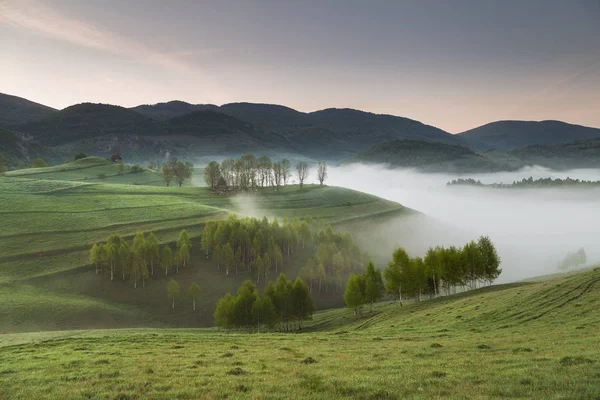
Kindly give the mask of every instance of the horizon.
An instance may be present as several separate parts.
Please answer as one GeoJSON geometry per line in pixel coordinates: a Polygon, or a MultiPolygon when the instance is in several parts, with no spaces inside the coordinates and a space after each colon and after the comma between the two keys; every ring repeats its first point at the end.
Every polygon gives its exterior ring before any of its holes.
{"type": "MultiPolygon", "coordinates": [[[[150,104],[140,104],[130,107],[123,106],[118,104],[104,103],[100,103],[85,101],[69,105],[63,108],[57,108],[44,104],[38,102],[33,99],[23,99],[48,107],[53,108],[57,111],[61,111],[71,107],[83,104],[87,104],[106,105],[120,107],[131,110],[137,107],[146,106],[156,106],[162,104],[166,104],[174,102],[178,102],[193,105],[213,105],[219,107],[229,104],[253,104],[258,105],[281,106],[301,113],[308,114],[321,111],[334,109],[339,110],[346,109],[378,115],[410,119],[435,128],[444,129],[427,122],[416,120],[408,116],[390,114],[388,113],[379,113],[347,107],[328,107],[321,109],[306,111],[295,109],[284,104],[266,103],[258,103],[246,101],[234,101],[220,104],[208,103],[191,103],[181,100],[176,99],[150,104]]],[[[506,119],[504,120],[496,120],[487,122],[464,130],[460,132],[451,132],[444,130],[447,133],[455,135],[467,132],[471,130],[495,123],[506,122],[524,122],[531,123],[554,122],[562,123],[596,129],[600,129],[600,126],[581,125],[573,122],[555,119],[531,120],[522,120],[506,119]]],[[[21,97],[14,94],[6,93],[0,93],[15,97],[21,97]]]]}
{"type": "Polygon", "coordinates": [[[117,105],[127,107],[178,100],[194,104],[222,104],[241,102],[283,105],[305,113],[329,108],[346,108],[413,119],[455,134],[492,122],[510,120],[540,121],[555,120],[591,127],[600,127],[600,56],[597,51],[600,41],[600,3],[590,0],[569,3],[533,0],[524,4],[464,1],[447,4],[443,2],[351,2],[342,7],[334,1],[293,3],[275,3],[263,0],[192,3],[178,2],[168,7],[157,1],[83,3],[71,0],[0,0],[0,45],[5,59],[0,67],[1,91],[58,109],[85,102],[117,105]]]}

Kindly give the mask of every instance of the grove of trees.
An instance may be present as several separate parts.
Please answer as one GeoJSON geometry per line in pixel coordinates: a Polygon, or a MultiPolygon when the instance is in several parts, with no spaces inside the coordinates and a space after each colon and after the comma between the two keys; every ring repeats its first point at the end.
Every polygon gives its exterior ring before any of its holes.
{"type": "Polygon", "coordinates": [[[574,268],[586,264],[587,260],[587,256],[584,248],[580,248],[579,250],[573,253],[569,252],[565,257],[558,265],[558,269],[563,270],[574,268]]]}
{"type": "Polygon", "coordinates": [[[485,236],[481,236],[478,241],[472,241],[459,248],[453,246],[448,248],[440,247],[430,248],[424,258],[418,257],[410,257],[404,249],[399,248],[394,251],[392,259],[384,271],[384,275],[386,282],[386,290],[401,302],[403,298],[412,298],[418,301],[425,295],[433,298],[443,291],[448,294],[460,287],[464,289],[476,289],[478,284],[490,284],[501,274],[500,263],[500,258],[491,240],[485,236]]]}
{"type": "MultiPolygon", "coordinates": [[[[291,162],[285,158],[276,161],[267,156],[256,157],[252,154],[244,154],[238,159],[228,158],[219,163],[211,160],[205,169],[204,175],[204,179],[207,185],[213,189],[215,189],[220,181],[224,182],[225,186],[242,190],[246,190],[261,187],[272,187],[278,190],[282,186],[287,185],[292,178],[291,162]]],[[[308,165],[305,161],[300,161],[295,166],[297,178],[301,188],[308,177],[309,170],[308,165]]],[[[318,178],[322,186],[327,176],[327,167],[325,163],[319,163],[318,178]]]]}
{"type": "Polygon", "coordinates": [[[424,295],[433,298],[443,292],[450,295],[458,286],[465,290],[477,288],[478,283],[485,284],[491,284],[503,271],[499,268],[500,258],[491,240],[485,236],[481,236],[478,241],[471,241],[462,248],[451,247],[447,248],[441,247],[430,248],[424,257],[410,257],[403,248],[399,248],[394,251],[392,259],[384,270],[385,285],[380,272],[372,263],[368,264],[364,273],[351,275],[347,282],[344,298],[347,307],[353,309],[356,316],[363,305],[370,304],[372,309],[373,304],[382,298],[385,292],[400,301],[411,298],[419,302],[424,295]]]}
{"type": "Polygon", "coordinates": [[[365,258],[349,233],[335,233],[330,226],[324,227],[321,221],[310,218],[302,220],[296,218],[292,220],[283,219],[281,223],[276,219],[270,221],[265,218],[261,220],[253,218],[239,218],[232,215],[226,220],[207,222],[202,235],[201,246],[207,258],[211,259],[218,270],[223,270],[226,275],[233,273],[238,274],[242,272],[249,274],[256,283],[266,282],[272,273],[277,273],[284,269],[284,261],[293,256],[296,263],[305,259],[300,275],[308,280],[311,293],[313,288],[326,291],[332,285],[338,290],[343,287],[344,282],[351,273],[357,271],[363,264],[365,258]]]}
{"type": "Polygon", "coordinates": [[[89,263],[95,267],[96,274],[109,275],[111,281],[118,279],[131,281],[135,289],[141,281],[142,287],[148,279],[155,275],[155,269],[162,268],[166,277],[174,267],[178,273],[180,267],[185,267],[190,261],[191,240],[185,228],[180,233],[176,243],[175,253],[168,244],[164,245],[161,250],[157,239],[152,232],[146,237],[143,232],[137,232],[131,244],[117,234],[110,235],[104,243],[93,244],[89,254],[89,263]]]}
{"type": "Polygon", "coordinates": [[[294,329],[294,323],[297,323],[298,329],[302,329],[302,322],[311,319],[314,312],[314,305],[309,289],[302,279],[298,278],[293,283],[280,273],[275,283],[269,282],[261,297],[255,284],[249,280],[245,281],[239,288],[235,296],[229,292],[219,300],[214,314],[216,325],[225,329],[246,329],[260,333],[262,329],[272,329],[276,327],[281,331],[289,331],[294,329]]]}

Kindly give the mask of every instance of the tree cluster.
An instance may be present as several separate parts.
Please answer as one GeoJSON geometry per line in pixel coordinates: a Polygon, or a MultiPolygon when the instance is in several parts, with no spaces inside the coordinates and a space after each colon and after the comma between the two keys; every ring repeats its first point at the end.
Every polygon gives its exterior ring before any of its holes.
{"type": "MultiPolygon", "coordinates": [[[[276,161],[267,156],[257,157],[252,154],[245,154],[238,159],[228,158],[222,161],[220,164],[216,161],[211,161],[206,167],[204,173],[204,179],[207,185],[213,190],[220,186],[226,186],[246,190],[261,187],[272,187],[279,191],[280,187],[288,184],[292,177],[291,162],[286,158],[276,161]]],[[[295,165],[296,177],[301,187],[303,186],[305,181],[308,177],[309,170],[307,162],[301,161],[295,165]]],[[[322,186],[327,176],[327,166],[324,162],[319,164],[318,178],[322,186]]]]}
{"type": "Polygon", "coordinates": [[[391,260],[384,271],[387,292],[401,301],[405,298],[412,298],[419,301],[424,294],[432,298],[444,291],[449,294],[458,287],[473,289],[477,288],[477,283],[486,283],[491,284],[503,271],[499,268],[500,258],[491,240],[485,236],[481,236],[478,241],[471,241],[462,248],[451,247],[447,248],[442,247],[430,248],[424,258],[418,257],[411,258],[403,248],[395,249],[391,260]]]}
{"type": "MultiPolygon", "coordinates": [[[[169,283],[167,285],[167,294],[169,299],[172,303],[172,308],[175,309],[175,301],[180,295],[180,287],[178,283],[174,279],[170,279],[169,283]]],[[[187,295],[188,293],[188,298],[192,300],[192,304],[193,310],[196,310],[196,303],[200,296],[200,287],[196,282],[192,282],[188,288],[187,295]]]]}
{"type": "Polygon", "coordinates": [[[297,252],[309,259],[300,274],[309,280],[311,292],[314,284],[318,284],[319,290],[326,289],[329,283],[334,283],[338,287],[343,284],[348,275],[355,270],[363,261],[363,257],[358,247],[348,233],[334,233],[330,226],[323,229],[322,223],[309,218],[302,220],[296,218],[292,220],[283,219],[281,223],[276,219],[270,221],[265,218],[261,220],[253,218],[239,218],[231,215],[227,220],[207,222],[202,235],[201,246],[207,257],[213,260],[218,270],[223,267],[226,275],[234,271],[236,275],[243,271],[251,275],[256,282],[266,281],[273,272],[277,273],[283,266],[285,258],[291,257],[297,252]]]}
{"type": "Polygon", "coordinates": [[[186,230],[182,230],[176,243],[176,249],[174,253],[169,245],[165,245],[161,248],[155,235],[151,232],[146,238],[143,232],[137,233],[131,244],[117,234],[110,235],[104,243],[94,244],[90,251],[89,261],[95,268],[96,274],[104,274],[105,270],[109,275],[112,282],[118,274],[124,282],[128,279],[133,282],[133,285],[136,289],[139,281],[143,286],[149,277],[154,276],[155,266],[164,270],[165,277],[174,267],[178,273],[180,267],[185,267],[190,261],[191,240],[186,230]]]}
{"type": "Polygon", "coordinates": [[[347,308],[353,308],[355,317],[364,304],[370,304],[370,309],[373,313],[373,304],[381,299],[385,292],[385,288],[381,272],[372,262],[369,262],[364,273],[351,275],[347,282],[344,297],[347,308]]]}
{"type": "Polygon", "coordinates": [[[314,305],[309,289],[302,279],[298,278],[293,283],[280,273],[275,283],[269,282],[265,289],[262,297],[260,296],[257,288],[253,282],[248,280],[241,285],[234,297],[230,292],[219,300],[214,314],[216,325],[226,329],[247,329],[251,331],[255,328],[258,333],[263,329],[272,329],[277,325],[281,331],[291,331],[295,322],[300,330],[302,321],[310,320],[314,312],[314,305]]]}
{"type": "Polygon", "coordinates": [[[176,158],[172,157],[163,165],[162,170],[162,176],[167,186],[173,181],[177,183],[180,188],[186,180],[190,180],[193,174],[194,168],[193,164],[190,162],[186,162],[180,161],[176,158]]]}
{"type": "Polygon", "coordinates": [[[587,260],[587,256],[584,248],[580,248],[579,250],[573,253],[569,252],[566,256],[558,265],[558,269],[563,270],[574,268],[586,264],[587,260]]]}
{"type": "Polygon", "coordinates": [[[574,186],[596,186],[600,185],[600,181],[593,181],[568,178],[564,179],[556,178],[557,179],[549,178],[545,178],[533,179],[533,177],[525,178],[519,181],[515,181],[511,184],[496,183],[485,185],[481,181],[470,178],[464,179],[462,178],[453,180],[448,182],[446,186],[456,186],[460,185],[473,186],[482,186],[496,188],[517,188],[540,187],[574,186]]]}

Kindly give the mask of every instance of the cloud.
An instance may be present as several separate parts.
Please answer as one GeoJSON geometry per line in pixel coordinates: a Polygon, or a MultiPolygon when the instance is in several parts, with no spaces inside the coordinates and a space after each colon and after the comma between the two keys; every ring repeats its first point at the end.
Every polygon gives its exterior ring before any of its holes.
{"type": "Polygon", "coordinates": [[[195,54],[210,54],[220,50],[216,49],[203,49],[183,50],[172,52],[161,52],[137,41],[88,22],[65,15],[52,8],[33,0],[22,0],[15,2],[4,0],[0,0],[0,23],[19,29],[30,31],[41,36],[69,43],[73,45],[96,50],[115,55],[131,62],[142,63],[161,67],[176,73],[191,75],[197,83],[201,83],[213,99],[224,100],[224,95],[214,80],[198,67],[188,62],[185,58],[195,54]]]}

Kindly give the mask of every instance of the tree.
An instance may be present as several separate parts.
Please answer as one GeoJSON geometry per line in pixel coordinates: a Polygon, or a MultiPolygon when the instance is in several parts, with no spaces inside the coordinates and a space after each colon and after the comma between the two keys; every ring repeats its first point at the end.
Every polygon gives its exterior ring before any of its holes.
{"type": "Polygon", "coordinates": [[[169,187],[171,182],[174,178],[175,177],[173,169],[169,166],[170,165],[165,164],[162,169],[162,175],[163,179],[166,183],[166,186],[169,187]]]}
{"type": "Polygon", "coordinates": [[[260,297],[258,295],[251,308],[252,318],[257,327],[257,332],[260,333],[261,324],[265,325],[269,328],[272,328],[274,326],[276,319],[276,313],[275,308],[271,299],[267,296],[260,297]]]}
{"type": "Polygon", "coordinates": [[[32,166],[34,168],[41,168],[48,167],[49,165],[48,163],[41,158],[37,158],[33,161],[32,166]]]}
{"type": "Polygon", "coordinates": [[[327,179],[328,175],[327,169],[327,164],[324,162],[319,162],[317,170],[317,174],[320,185],[323,186],[325,180],[327,179]]]}
{"type": "Polygon", "coordinates": [[[410,267],[410,260],[406,251],[402,248],[397,248],[393,254],[392,259],[384,271],[384,275],[386,282],[385,286],[388,293],[392,294],[400,303],[402,306],[402,275],[403,271],[410,267]]]}
{"type": "Polygon", "coordinates": [[[251,327],[253,320],[252,307],[258,296],[259,298],[257,289],[253,282],[246,280],[238,289],[234,304],[234,318],[235,322],[234,325],[240,327],[251,327]]]}
{"type": "Polygon", "coordinates": [[[276,282],[272,289],[273,302],[279,319],[281,319],[285,326],[286,330],[289,330],[289,320],[291,308],[291,296],[293,288],[293,284],[282,273],[278,277],[276,282]]]}
{"type": "Polygon", "coordinates": [[[172,268],[173,264],[173,256],[171,248],[167,245],[166,244],[163,248],[161,260],[161,264],[165,271],[165,276],[169,275],[168,274],[168,271],[172,268]]]}
{"type": "Polygon", "coordinates": [[[281,160],[281,173],[283,181],[283,185],[287,185],[287,181],[290,177],[291,164],[289,160],[285,158],[281,160]]]}
{"type": "Polygon", "coordinates": [[[159,260],[159,248],[158,241],[156,237],[153,233],[150,233],[146,241],[146,246],[147,256],[150,262],[151,275],[154,275],[154,260],[159,260]]]}
{"type": "Polygon", "coordinates": [[[175,307],[175,302],[176,298],[178,298],[180,294],[180,287],[178,283],[173,279],[171,279],[168,284],[167,287],[168,297],[172,302],[172,309],[176,308],[175,307]]]}
{"type": "MultiPolygon", "coordinates": [[[[489,237],[485,236],[481,236],[478,241],[477,245],[481,256],[481,261],[483,264],[483,279],[490,284],[501,274],[502,270],[499,268],[501,261],[497,251],[489,237]]],[[[581,249],[580,253],[583,257],[583,265],[586,261],[585,251],[581,249]]]]}
{"type": "Polygon", "coordinates": [[[365,272],[365,295],[366,299],[370,304],[370,311],[373,312],[373,304],[378,301],[382,298],[385,290],[382,277],[381,271],[375,267],[373,263],[369,262],[367,265],[365,272]]]}
{"type": "Polygon", "coordinates": [[[193,310],[196,310],[196,301],[199,299],[200,295],[200,289],[199,285],[195,282],[191,282],[193,283],[188,287],[188,296],[193,302],[193,310]]]}
{"type": "Polygon", "coordinates": [[[177,247],[176,256],[177,254],[177,271],[178,273],[179,262],[181,262],[184,268],[189,261],[190,257],[190,251],[192,246],[192,242],[187,232],[184,228],[180,233],[176,243],[177,247]]]}
{"type": "Polygon", "coordinates": [[[309,288],[301,278],[297,278],[294,283],[291,294],[292,312],[293,317],[298,320],[299,328],[300,330],[302,321],[311,319],[315,308],[309,288]]]}
{"type": "Polygon", "coordinates": [[[101,268],[102,258],[102,247],[97,245],[98,244],[94,244],[91,249],[90,251],[89,258],[89,264],[94,265],[96,274],[98,274],[99,269],[101,268]]]}
{"type": "Polygon", "coordinates": [[[119,161],[118,164],[119,164],[118,166],[119,170],[118,175],[121,176],[124,174],[125,165],[123,161],[119,161]]]}
{"type": "Polygon", "coordinates": [[[235,299],[230,292],[225,295],[225,296],[219,299],[214,315],[215,319],[215,324],[221,328],[230,329],[234,327],[234,313],[235,299]]]}
{"type": "Polygon", "coordinates": [[[206,167],[204,171],[204,178],[205,182],[210,188],[214,189],[216,186],[218,181],[221,176],[221,169],[218,162],[214,161],[210,161],[206,167]]]}
{"type": "Polygon", "coordinates": [[[148,275],[146,260],[146,251],[145,246],[138,246],[137,249],[134,245],[134,251],[133,260],[131,268],[131,274],[134,281],[134,289],[137,288],[137,280],[142,279],[143,285],[145,279],[148,275]]]}
{"type": "Polygon", "coordinates": [[[128,243],[124,240],[122,240],[119,246],[118,253],[118,260],[121,267],[122,279],[124,282],[126,278],[126,274],[130,272],[131,266],[131,261],[132,255],[128,243]]]}
{"type": "Polygon", "coordinates": [[[281,186],[283,178],[283,168],[281,162],[274,162],[273,165],[272,170],[273,168],[273,173],[274,183],[277,191],[278,191],[280,186],[281,186]]]}
{"type": "Polygon", "coordinates": [[[308,165],[305,161],[301,161],[297,163],[296,168],[298,178],[301,189],[303,186],[304,182],[308,176],[308,165]]]}
{"type": "Polygon", "coordinates": [[[7,169],[6,165],[5,164],[5,158],[3,154],[1,152],[0,155],[0,174],[3,174],[7,169]]]}
{"type": "Polygon", "coordinates": [[[173,168],[174,177],[180,188],[183,183],[187,180],[191,179],[193,172],[193,164],[188,162],[184,163],[185,162],[178,161],[173,168]]]}
{"type": "Polygon", "coordinates": [[[346,285],[346,289],[344,295],[344,299],[347,307],[354,310],[355,317],[362,306],[365,302],[365,280],[363,275],[359,274],[352,274],[348,280],[346,285]]]}
{"type": "Polygon", "coordinates": [[[74,155],[74,159],[75,161],[81,159],[88,157],[86,153],[80,152],[81,153],[77,153],[74,155]]]}

